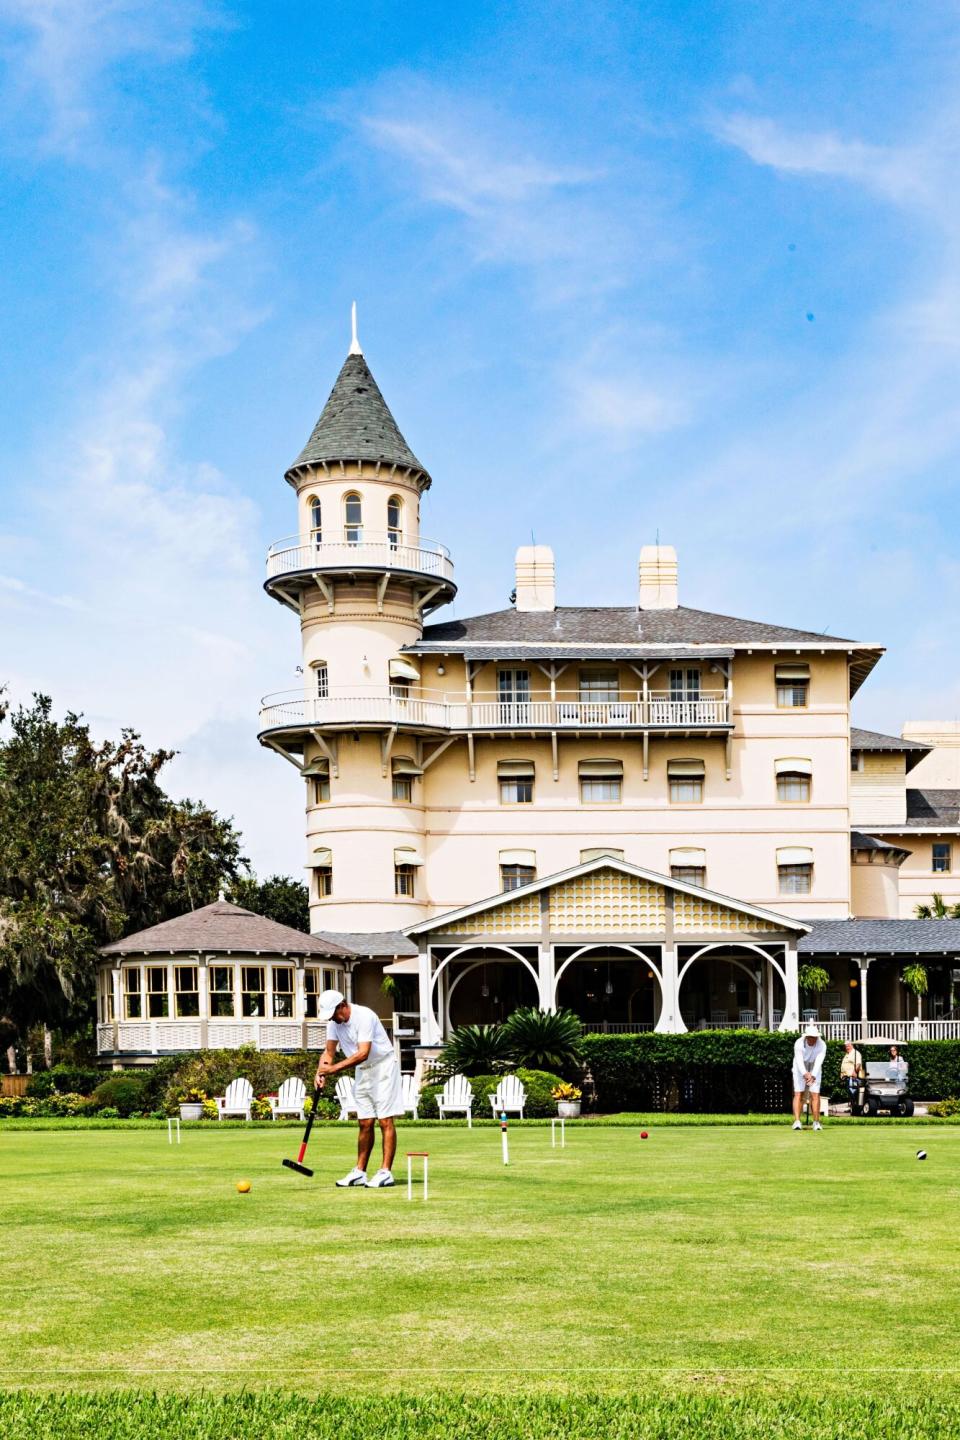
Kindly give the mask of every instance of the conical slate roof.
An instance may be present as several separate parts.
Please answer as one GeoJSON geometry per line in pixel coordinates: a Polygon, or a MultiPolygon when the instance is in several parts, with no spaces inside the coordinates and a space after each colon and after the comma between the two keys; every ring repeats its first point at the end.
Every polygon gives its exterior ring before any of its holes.
{"type": "Polygon", "coordinates": [[[376,383],[362,353],[349,353],[344,363],[325,406],[307,443],[287,473],[288,478],[301,465],[328,462],[353,461],[379,461],[390,466],[397,465],[420,473],[423,489],[430,486],[430,477],[408,446],[376,383]]]}
{"type": "Polygon", "coordinates": [[[195,952],[224,953],[232,952],[283,955],[314,955],[352,958],[351,952],[339,945],[285,926],[247,909],[221,900],[156,925],[102,947],[100,953],[104,955],[145,954],[178,954],[195,952]]]}

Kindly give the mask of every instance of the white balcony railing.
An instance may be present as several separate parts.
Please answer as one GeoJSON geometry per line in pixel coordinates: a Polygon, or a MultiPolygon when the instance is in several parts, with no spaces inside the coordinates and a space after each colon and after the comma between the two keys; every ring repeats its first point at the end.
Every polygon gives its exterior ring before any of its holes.
{"type": "Polygon", "coordinates": [[[299,535],[278,540],[269,547],[267,558],[267,577],[271,579],[296,573],[344,569],[401,570],[449,582],[453,582],[453,565],[448,549],[437,542],[421,537],[409,542],[401,534],[360,529],[356,541],[342,537],[319,540],[299,535]]]}
{"type": "Polygon", "coordinates": [[[546,730],[707,729],[730,725],[730,706],[725,696],[704,696],[697,699],[676,699],[658,693],[630,700],[602,701],[571,699],[516,701],[486,700],[439,692],[401,697],[381,689],[364,693],[305,697],[295,690],[264,697],[260,713],[260,732],[280,728],[339,726],[373,724],[424,727],[455,732],[471,730],[546,730]]]}

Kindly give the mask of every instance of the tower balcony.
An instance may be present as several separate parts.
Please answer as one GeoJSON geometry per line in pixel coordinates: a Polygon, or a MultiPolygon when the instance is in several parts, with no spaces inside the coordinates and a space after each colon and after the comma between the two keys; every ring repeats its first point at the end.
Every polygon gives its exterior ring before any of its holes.
{"type": "Polygon", "coordinates": [[[420,609],[426,613],[449,601],[456,593],[452,560],[448,549],[438,542],[418,536],[415,540],[405,538],[400,531],[374,532],[357,526],[353,534],[349,530],[329,537],[295,535],[274,542],[268,549],[265,590],[282,602],[298,610],[297,594],[305,585],[318,584],[331,603],[332,590],[328,584],[339,578],[376,577],[381,583],[381,599],[387,584],[392,577],[409,579],[420,593],[420,609]]]}

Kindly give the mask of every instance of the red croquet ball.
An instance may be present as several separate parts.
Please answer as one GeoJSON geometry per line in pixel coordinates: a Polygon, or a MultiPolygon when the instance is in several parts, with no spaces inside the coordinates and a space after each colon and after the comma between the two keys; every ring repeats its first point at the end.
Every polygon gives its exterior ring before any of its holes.
{"type": "Polygon", "coordinates": [[[639,1138],[644,1139],[644,1140],[648,1138],[648,1132],[646,1131],[642,1131],[641,1133],[641,1137],[639,1138]]]}

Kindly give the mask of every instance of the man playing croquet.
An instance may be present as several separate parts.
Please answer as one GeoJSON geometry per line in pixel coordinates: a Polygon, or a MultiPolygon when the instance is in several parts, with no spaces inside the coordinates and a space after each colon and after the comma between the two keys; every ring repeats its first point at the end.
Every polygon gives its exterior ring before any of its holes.
{"type": "Polygon", "coordinates": [[[323,1087],[326,1078],[352,1069],[355,1073],[355,1093],[359,1128],[357,1165],[343,1178],[335,1182],[338,1188],[386,1188],[394,1186],[392,1167],[396,1149],[395,1116],[403,1114],[401,1075],[393,1046],[378,1016],[368,1007],[347,1002],[339,991],[326,991],[319,997],[318,1018],[327,1022],[326,1048],[317,1066],[316,1084],[323,1087]],[[382,1137],[382,1166],[369,1181],[366,1173],[374,1143],[374,1121],[379,1121],[382,1137]],[[335,1059],[338,1046],[344,1057],[340,1062],[335,1059]]]}
{"type": "Polygon", "coordinates": [[[794,1096],[793,1100],[794,1130],[802,1130],[801,1111],[805,1092],[810,1093],[815,1131],[821,1130],[820,1115],[820,1092],[822,1065],[827,1049],[815,1023],[809,1022],[804,1026],[804,1032],[795,1042],[793,1062],[793,1080],[794,1096]]]}

